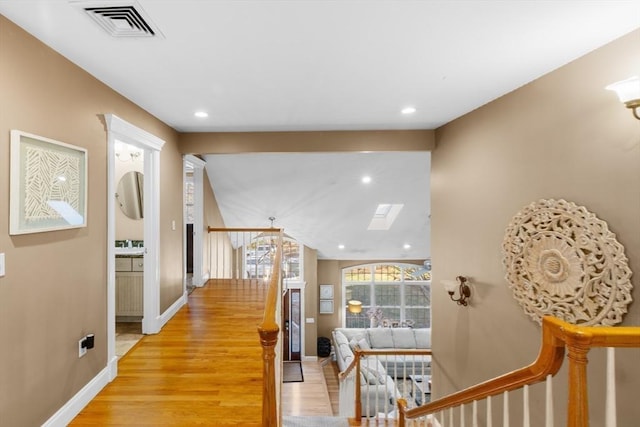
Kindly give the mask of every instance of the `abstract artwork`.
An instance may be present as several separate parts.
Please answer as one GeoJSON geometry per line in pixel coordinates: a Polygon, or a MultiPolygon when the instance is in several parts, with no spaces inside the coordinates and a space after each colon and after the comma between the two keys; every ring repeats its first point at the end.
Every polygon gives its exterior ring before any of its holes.
{"type": "Polygon", "coordinates": [[[82,148],[16,130],[11,130],[11,177],[10,200],[10,234],[14,235],[81,227],[86,227],[87,179],[87,151],[82,148]]]}
{"type": "Polygon", "coordinates": [[[623,247],[609,229],[607,223],[599,219],[585,208],[568,201],[549,199],[531,203],[514,216],[507,228],[503,243],[503,263],[507,271],[506,278],[516,300],[533,320],[540,323],[543,316],[552,315],[570,323],[584,326],[603,325],[614,325],[620,323],[631,300],[631,272],[623,247]]]}

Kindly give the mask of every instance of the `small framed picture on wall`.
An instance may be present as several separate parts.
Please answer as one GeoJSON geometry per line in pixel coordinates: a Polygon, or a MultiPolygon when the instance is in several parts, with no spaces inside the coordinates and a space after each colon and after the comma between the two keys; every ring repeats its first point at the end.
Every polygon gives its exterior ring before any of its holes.
{"type": "Polygon", "coordinates": [[[332,314],[334,311],[334,305],[332,300],[320,300],[320,314],[332,314]]]}
{"type": "Polygon", "coordinates": [[[321,300],[333,300],[334,296],[333,289],[333,285],[329,284],[322,284],[318,286],[320,287],[319,292],[320,296],[319,296],[321,300]]]}

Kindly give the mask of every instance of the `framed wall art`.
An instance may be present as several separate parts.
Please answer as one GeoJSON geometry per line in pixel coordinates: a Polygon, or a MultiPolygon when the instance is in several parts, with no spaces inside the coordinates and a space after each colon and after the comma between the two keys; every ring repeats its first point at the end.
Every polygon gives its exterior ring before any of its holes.
{"type": "Polygon", "coordinates": [[[83,148],[17,130],[11,130],[10,189],[10,234],[15,235],[84,227],[87,223],[87,150],[83,148]]]}
{"type": "Polygon", "coordinates": [[[320,300],[320,314],[332,314],[334,311],[333,301],[331,300],[320,300]]]}
{"type": "Polygon", "coordinates": [[[319,295],[320,295],[320,299],[333,299],[333,285],[329,284],[320,284],[319,286],[320,290],[319,295]]]}

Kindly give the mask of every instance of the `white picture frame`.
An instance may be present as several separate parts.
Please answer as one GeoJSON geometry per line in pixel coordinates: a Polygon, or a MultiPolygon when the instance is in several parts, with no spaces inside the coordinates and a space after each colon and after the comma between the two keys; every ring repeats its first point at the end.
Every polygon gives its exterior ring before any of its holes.
{"type": "Polygon", "coordinates": [[[319,313],[322,314],[333,314],[334,310],[334,305],[333,300],[320,300],[320,308],[319,313]]]}
{"type": "Polygon", "coordinates": [[[334,286],[331,284],[323,284],[319,285],[319,298],[322,300],[333,300],[334,296],[333,289],[334,291],[334,286]]]}
{"type": "Polygon", "coordinates": [[[11,130],[10,191],[10,235],[16,235],[84,227],[87,225],[87,149],[17,130],[11,130]]]}

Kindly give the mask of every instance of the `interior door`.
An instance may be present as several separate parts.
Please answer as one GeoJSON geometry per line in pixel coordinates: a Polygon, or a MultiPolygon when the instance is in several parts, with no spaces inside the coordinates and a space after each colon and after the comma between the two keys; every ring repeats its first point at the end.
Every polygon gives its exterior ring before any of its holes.
{"type": "Polygon", "coordinates": [[[283,360],[288,361],[301,360],[301,294],[300,289],[288,289],[283,298],[283,323],[284,327],[283,342],[283,360]]]}

